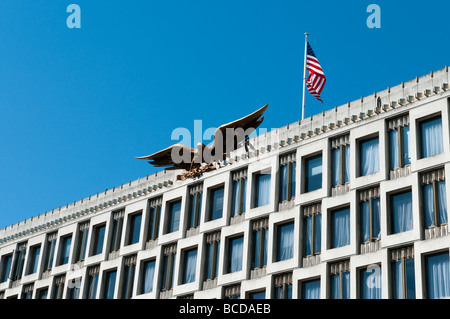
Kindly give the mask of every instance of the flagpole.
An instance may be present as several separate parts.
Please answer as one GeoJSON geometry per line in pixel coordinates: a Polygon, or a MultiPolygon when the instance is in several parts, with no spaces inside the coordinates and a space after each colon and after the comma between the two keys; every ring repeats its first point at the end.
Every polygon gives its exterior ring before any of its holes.
{"type": "Polygon", "coordinates": [[[304,60],[304,64],[303,83],[303,89],[302,108],[302,120],[304,119],[305,107],[305,100],[306,82],[306,71],[307,53],[307,43],[308,43],[307,39],[309,34],[307,33],[305,33],[305,45],[304,60]]]}

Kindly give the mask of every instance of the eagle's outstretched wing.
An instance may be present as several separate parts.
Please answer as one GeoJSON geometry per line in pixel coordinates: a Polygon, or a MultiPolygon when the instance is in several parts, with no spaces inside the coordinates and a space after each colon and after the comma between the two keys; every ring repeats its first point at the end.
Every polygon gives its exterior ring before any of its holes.
{"type": "MultiPolygon", "coordinates": [[[[250,134],[263,122],[264,117],[262,117],[268,106],[267,104],[258,110],[242,118],[220,126],[214,133],[214,141],[209,147],[202,144],[196,149],[180,144],[175,144],[165,149],[151,155],[135,158],[142,160],[146,160],[155,167],[166,167],[166,169],[178,169],[191,170],[189,169],[200,167],[201,163],[196,160],[198,155],[203,151],[205,147],[212,151],[211,154],[216,154],[215,158],[223,159],[224,155],[229,151],[237,149],[238,145],[247,139],[250,134]],[[231,132],[235,131],[238,134],[229,135],[229,128],[231,132]]],[[[204,157],[200,157],[205,162],[210,162],[204,157]]]]}
{"type": "Polygon", "coordinates": [[[156,167],[168,167],[165,169],[182,169],[189,170],[191,167],[191,162],[195,155],[196,149],[180,144],[175,144],[165,149],[151,155],[140,157],[136,157],[136,159],[144,160],[148,160],[148,163],[156,167]]]}
{"type": "Polygon", "coordinates": [[[238,145],[247,139],[250,134],[257,128],[258,128],[265,118],[262,116],[268,107],[268,103],[262,107],[254,112],[244,117],[226,124],[222,125],[218,128],[216,130],[214,134],[214,140],[211,146],[208,146],[213,149],[214,153],[222,152],[218,154],[222,158],[228,151],[237,149],[238,145]],[[232,135],[226,133],[228,129],[232,129],[228,132],[233,132],[237,133],[232,135]],[[224,140],[220,141],[221,137],[224,140]],[[228,139],[232,138],[232,140],[228,139]]]}

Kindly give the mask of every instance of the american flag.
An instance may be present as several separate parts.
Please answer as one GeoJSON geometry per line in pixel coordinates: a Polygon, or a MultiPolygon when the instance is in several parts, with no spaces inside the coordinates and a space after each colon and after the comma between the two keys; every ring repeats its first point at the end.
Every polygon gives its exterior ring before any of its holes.
{"type": "Polygon", "coordinates": [[[315,97],[320,101],[323,102],[320,95],[326,82],[326,78],[323,72],[322,68],[311,47],[308,41],[307,46],[307,54],[306,69],[310,72],[306,83],[308,91],[315,97]]]}

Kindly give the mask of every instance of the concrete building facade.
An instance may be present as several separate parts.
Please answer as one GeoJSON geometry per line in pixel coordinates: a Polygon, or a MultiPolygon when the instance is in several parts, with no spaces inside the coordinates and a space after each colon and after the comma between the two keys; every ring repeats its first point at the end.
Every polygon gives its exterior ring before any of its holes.
{"type": "Polygon", "coordinates": [[[238,149],[216,170],[194,179],[177,181],[178,171],[163,171],[100,193],[0,230],[0,298],[38,299],[103,298],[322,298],[450,298],[448,217],[447,212],[450,186],[445,184],[446,172],[450,170],[449,75],[446,68],[277,129],[264,132],[250,139],[250,150],[238,149]]]}

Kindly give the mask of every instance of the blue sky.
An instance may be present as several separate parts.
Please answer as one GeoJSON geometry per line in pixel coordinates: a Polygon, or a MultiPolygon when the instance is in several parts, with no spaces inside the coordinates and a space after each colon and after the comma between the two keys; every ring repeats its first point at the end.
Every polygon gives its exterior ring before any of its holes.
{"type": "Polygon", "coordinates": [[[305,31],[310,33],[310,42],[327,76],[327,83],[322,93],[323,105],[307,93],[306,116],[317,113],[401,83],[442,68],[450,62],[449,54],[450,44],[446,37],[450,1],[396,1],[377,0],[367,1],[239,0],[104,1],[94,0],[2,0],[0,4],[0,145],[2,152],[0,159],[1,228],[155,172],[149,164],[133,157],[147,155],[173,144],[171,133],[177,126],[194,130],[194,120],[203,120],[203,128],[215,127],[241,117],[268,103],[264,128],[280,127],[301,118],[302,75],[305,31]],[[366,24],[367,6],[373,2],[381,7],[381,29],[369,29],[366,24]],[[81,7],[81,29],[68,29],[66,7],[73,2],[81,7]]]}

